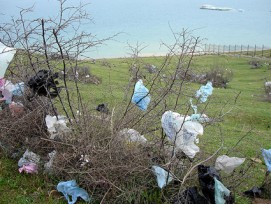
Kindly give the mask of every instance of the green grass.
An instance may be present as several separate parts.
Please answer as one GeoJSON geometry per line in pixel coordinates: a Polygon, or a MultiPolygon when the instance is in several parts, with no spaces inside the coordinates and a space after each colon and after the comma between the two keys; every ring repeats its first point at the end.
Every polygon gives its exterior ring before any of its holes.
{"type": "MultiPolygon", "coordinates": [[[[250,157],[256,157],[260,152],[260,148],[271,149],[271,143],[270,137],[271,133],[271,122],[270,117],[271,103],[262,100],[264,92],[263,85],[266,79],[271,80],[271,71],[267,69],[267,64],[259,69],[251,69],[249,64],[250,58],[245,58],[230,56],[196,56],[191,67],[198,72],[203,72],[217,64],[228,68],[233,71],[233,78],[227,89],[215,88],[207,106],[205,113],[210,116],[226,113],[224,120],[220,125],[210,126],[206,127],[204,135],[200,137],[200,148],[207,153],[212,153],[217,149],[220,143],[220,134],[218,131],[218,127],[222,128],[224,142],[224,146],[220,154],[226,153],[229,150],[229,156],[235,156],[246,157],[245,167],[251,163],[250,157]],[[243,136],[245,138],[233,149],[231,149],[243,136]],[[235,104],[236,95],[239,96],[235,104]]],[[[1,157],[0,162],[0,203],[65,203],[65,201],[54,198],[49,198],[48,192],[56,187],[57,181],[50,179],[45,175],[40,174],[36,175],[27,175],[18,173],[16,162],[1,157]]],[[[125,90],[129,81],[129,68],[127,59],[110,59],[108,62],[110,66],[103,66],[102,60],[97,60],[96,64],[89,64],[91,73],[103,79],[101,85],[85,84],[79,84],[83,99],[88,102],[91,108],[95,108],[98,103],[108,103],[111,109],[120,105],[124,98],[125,90]]],[[[236,191],[236,195],[237,203],[250,203],[250,200],[242,196],[241,192],[250,188],[261,184],[264,174],[266,168],[264,164],[252,163],[253,166],[248,175],[253,176],[243,182],[236,191]]],[[[154,64],[159,67],[162,61],[160,57],[143,58],[146,63],[154,64]]],[[[200,86],[200,84],[189,84],[189,89],[193,94],[200,86]]],[[[75,88],[69,81],[69,90],[75,90],[75,88]]],[[[198,106],[200,112],[205,108],[205,104],[198,106]]],[[[133,86],[128,93],[127,103],[131,94],[133,86]]],[[[187,103],[187,97],[179,103],[187,103]]],[[[270,62],[270,60],[263,60],[263,62],[270,62]]]]}

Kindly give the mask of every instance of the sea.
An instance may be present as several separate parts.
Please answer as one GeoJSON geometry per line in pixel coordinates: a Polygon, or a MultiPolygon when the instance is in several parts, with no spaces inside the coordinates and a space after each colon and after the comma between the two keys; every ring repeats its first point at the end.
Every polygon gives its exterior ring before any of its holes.
{"type": "MultiPolygon", "coordinates": [[[[87,52],[87,56],[93,58],[105,58],[128,57],[132,52],[132,48],[138,47],[142,49],[140,54],[144,56],[163,55],[168,51],[163,44],[170,44],[175,41],[173,33],[178,33],[184,30],[191,32],[191,35],[202,39],[202,44],[231,45],[245,45],[271,47],[271,0],[82,0],[81,4],[87,4],[85,8],[92,18],[92,23],[82,25],[84,30],[90,32],[99,39],[114,37],[103,44],[92,48],[87,52]],[[224,7],[231,8],[231,10],[224,11],[201,9],[202,6],[207,4],[218,7],[224,7]]],[[[32,7],[33,12],[28,15],[28,19],[35,18],[46,18],[57,15],[59,11],[59,1],[55,0],[0,0],[0,25],[10,21],[11,17],[18,17],[20,9],[32,7]]],[[[65,4],[68,6],[75,6],[79,5],[80,1],[76,0],[67,0],[65,4]]]]}

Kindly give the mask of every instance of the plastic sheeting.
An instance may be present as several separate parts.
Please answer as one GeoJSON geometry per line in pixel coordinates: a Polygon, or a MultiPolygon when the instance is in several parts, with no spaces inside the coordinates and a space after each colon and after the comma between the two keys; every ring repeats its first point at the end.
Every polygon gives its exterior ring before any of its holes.
{"type": "Polygon", "coordinates": [[[267,150],[266,149],[262,149],[262,155],[264,159],[265,163],[267,167],[267,169],[270,173],[271,171],[271,149],[267,150]]]}
{"type": "Polygon", "coordinates": [[[28,174],[32,174],[36,173],[37,175],[38,171],[38,167],[37,164],[33,163],[29,163],[24,165],[20,168],[19,167],[19,171],[20,173],[24,172],[28,174]]]}
{"type": "Polygon", "coordinates": [[[7,68],[8,68],[9,64],[12,60],[15,53],[16,53],[16,49],[14,48],[8,47],[3,44],[0,41],[0,78],[4,78],[5,73],[7,68]]]}
{"type": "Polygon", "coordinates": [[[46,124],[48,131],[51,135],[50,139],[54,139],[57,134],[66,133],[64,132],[68,132],[71,130],[66,126],[67,121],[65,116],[58,116],[58,120],[56,116],[53,116],[47,115],[45,119],[46,124]]]}
{"type": "Polygon", "coordinates": [[[71,180],[69,181],[63,182],[59,182],[59,184],[57,186],[57,190],[62,193],[68,202],[68,204],[72,204],[76,203],[76,202],[79,197],[83,199],[84,201],[89,202],[91,201],[90,197],[86,191],[78,186],[75,180],[71,180]],[[69,196],[71,196],[72,199],[70,200],[69,196]]]}
{"type": "Polygon", "coordinates": [[[225,204],[226,202],[224,198],[224,196],[228,197],[230,196],[230,192],[220,181],[215,178],[214,177],[215,185],[215,203],[218,204],[225,204]]]}
{"type": "Polygon", "coordinates": [[[156,175],[157,181],[159,188],[163,189],[162,188],[164,187],[173,180],[173,178],[172,174],[162,168],[158,166],[152,166],[152,169],[155,175],[156,175]]]}
{"type": "Polygon", "coordinates": [[[38,164],[40,160],[40,156],[32,152],[27,149],[23,155],[23,157],[19,159],[21,160],[18,161],[18,166],[21,167],[24,165],[31,163],[38,164]]]}
{"type": "Polygon", "coordinates": [[[202,103],[207,101],[208,96],[212,95],[213,88],[212,86],[212,82],[206,82],[208,83],[204,86],[201,86],[199,90],[197,91],[195,96],[198,98],[199,98],[200,102],[202,103]]]}
{"type": "Polygon", "coordinates": [[[223,156],[219,156],[216,160],[215,166],[216,170],[222,170],[227,173],[232,173],[234,169],[241,165],[245,160],[245,158],[231,157],[226,156],[228,155],[221,155],[223,156]]]}
{"type": "Polygon", "coordinates": [[[135,85],[134,92],[132,98],[132,102],[141,109],[141,110],[146,111],[151,99],[150,96],[149,91],[144,85],[142,80],[140,79],[135,85]]]}
{"type": "Polygon", "coordinates": [[[264,190],[264,188],[254,187],[253,188],[242,193],[245,193],[243,194],[249,197],[255,198],[256,197],[260,197],[262,194],[264,190]]]}
{"type": "Polygon", "coordinates": [[[130,129],[126,128],[122,130],[119,133],[120,137],[123,137],[130,142],[146,143],[147,141],[147,139],[137,131],[133,129],[130,129]]]}
{"type": "Polygon", "coordinates": [[[197,136],[199,135],[203,135],[203,126],[199,123],[196,121],[191,121],[189,116],[185,117],[175,112],[170,111],[166,111],[163,115],[161,121],[163,130],[171,141],[171,142],[175,142],[176,150],[180,150],[184,152],[189,158],[194,158],[197,152],[201,151],[200,150],[198,146],[196,146],[194,142],[198,140],[197,136]]]}

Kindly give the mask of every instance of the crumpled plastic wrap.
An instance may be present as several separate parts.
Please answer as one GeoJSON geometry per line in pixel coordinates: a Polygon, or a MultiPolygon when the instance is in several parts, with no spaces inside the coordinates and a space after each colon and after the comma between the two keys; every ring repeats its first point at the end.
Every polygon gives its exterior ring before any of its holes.
{"type": "Polygon", "coordinates": [[[173,178],[172,174],[162,168],[158,166],[154,166],[156,165],[152,166],[152,170],[156,176],[158,185],[161,189],[164,187],[173,180],[173,178]]]}
{"type": "Polygon", "coordinates": [[[245,160],[245,158],[231,157],[226,156],[228,155],[221,155],[223,156],[219,156],[216,160],[215,166],[216,170],[222,170],[227,173],[229,174],[233,172],[233,170],[242,164],[245,160]]]}
{"type": "Polygon", "coordinates": [[[4,78],[5,73],[7,68],[8,68],[9,64],[12,60],[15,53],[16,53],[16,49],[14,48],[8,47],[4,45],[4,44],[0,42],[0,78],[4,78]]]}
{"type": "Polygon", "coordinates": [[[228,197],[230,196],[230,192],[220,181],[215,178],[214,177],[215,185],[215,203],[218,204],[225,204],[226,202],[224,198],[224,196],[228,197]]]}
{"type": "Polygon", "coordinates": [[[124,138],[129,142],[135,142],[142,143],[142,144],[147,142],[147,139],[137,131],[133,129],[130,129],[126,128],[124,129],[119,132],[119,136],[124,138]]]}
{"type": "Polygon", "coordinates": [[[23,155],[22,159],[21,157],[20,160],[18,162],[18,166],[21,167],[24,165],[31,163],[38,164],[40,161],[40,156],[36,154],[35,153],[30,151],[27,149],[23,155]]]}
{"type": "Polygon", "coordinates": [[[267,167],[267,169],[270,173],[271,171],[271,149],[267,150],[266,149],[262,149],[262,155],[264,159],[265,163],[267,167]]]}
{"type": "Polygon", "coordinates": [[[90,202],[91,199],[89,195],[86,190],[83,189],[78,186],[75,180],[71,180],[69,181],[63,182],[59,182],[57,186],[57,191],[61,192],[64,196],[68,202],[68,204],[72,204],[76,203],[76,202],[79,197],[83,199],[84,201],[89,202],[90,202]],[[72,199],[69,198],[70,195],[72,199]]]}
{"type": "Polygon", "coordinates": [[[48,162],[44,164],[44,171],[50,174],[51,173],[53,173],[53,163],[57,152],[55,151],[57,150],[54,150],[48,154],[49,160],[48,162]]]}
{"type": "Polygon", "coordinates": [[[53,116],[47,115],[45,119],[46,124],[48,132],[49,132],[51,136],[50,139],[53,139],[59,134],[65,133],[70,131],[66,124],[67,122],[66,117],[64,116],[59,115],[58,118],[58,120],[56,116],[53,116]]]}
{"type": "Polygon", "coordinates": [[[199,135],[203,135],[203,127],[199,122],[195,121],[191,121],[189,116],[183,117],[185,116],[182,116],[178,113],[170,111],[166,111],[162,116],[161,123],[162,123],[162,127],[164,131],[168,137],[170,141],[174,143],[175,141],[176,150],[180,150],[184,152],[189,158],[194,158],[195,154],[200,150],[198,146],[196,146],[194,142],[198,142],[198,140],[197,136],[199,135]]]}
{"type": "Polygon", "coordinates": [[[199,90],[197,91],[195,96],[198,98],[199,98],[200,102],[203,103],[207,101],[208,96],[212,95],[213,88],[212,86],[212,82],[206,82],[208,83],[204,86],[201,86],[199,90]]]}
{"type": "Polygon", "coordinates": [[[135,85],[134,91],[131,102],[133,103],[141,110],[146,111],[150,102],[151,98],[150,97],[149,91],[144,85],[142,80],[140,79],[135,85]]]}

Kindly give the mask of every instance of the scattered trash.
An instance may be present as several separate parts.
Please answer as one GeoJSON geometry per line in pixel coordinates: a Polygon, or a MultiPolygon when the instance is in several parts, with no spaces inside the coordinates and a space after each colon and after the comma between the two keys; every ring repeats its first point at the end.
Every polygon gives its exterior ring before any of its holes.
{"type": "Polygon", "coordinates": [[[9,64],[12,60],[15,53],[16,53],[16,49],[14,48],[8,47],[4,45],[4,44],[0,42],[0,80],[2,77],[3,79],[5,74],[7,67],[8,69],[9,64]]]}
{"type": "Polygon", "coordinates": [[[233,170],[242,164],[245,160],[245,158],[231,157],[226,156],[228,155],[221,155],[223,156],[219,156],[216,160],[215,167],[216,170],[222,170],[227,173],[229,174],[233,172],[233,170]]]}
{"type": "Polygon", "coordinates": [[[201,86],[199,90],[197,91],[195,96],[198,98],[199,98],[200,102],[202,103],[207,101],[208,96],[212,95],[213,88],[212,86],[212,82],[206,82],[208,83],[204,86],[201,86]]]}
{"type": "Polygon", "coordinates": [[[176,149],[176,150],[180,150],[184,152],[189,158],[194,158],[195,154],[200,151],[199,147],[194,144],[194,142],[198,140],[197,136],[199,135],[203,135],[203,126],[199,123],[196,121],[191,121],[189,116],[186,117],[182,116],[178,113],[170,111],[166,111],[162,116],[161,123],[162,123],[162,127],[164,131],[170,140],[175,143],[176,149]]]}
{"type": "Polygon", "coordinates": [[[269,172],[271,172],[271,149],[267,150],[266,149],[262,149],[262,155],[264,159],[266,165],[269,172]]]}
{"type": "Polygon", "coordinates": [[[182,193],[176,197],[174,198],[173,203],[176,204],[182,204],[186,203],[193,204],[208,204],[208,201],[203,196],[199,194],[197,187],[191,187],[187,189],[182,193]]]}
{"type": "Polygon", "coordinates": [[[156,176],[158,185],[161,189],[164,187],[173,180],[173,177],[169,172],[158,166],[152,166],[152,170],[156,176]]]}
{"type": "Polygon", "coordinates": [[[107,104],[99,104],[96,108],[97,111],[107,114],[109,114],[109,109],[107,108],[107,104]]]}
{"type": "Polygon", "coordinates": [[[143,81],[140,79],[135,85],[134,92],[132,98],[132,102],[141,109],[141,110],[146,111],[151,99],[150,97],[149,90],[143,85],[143,81]]]}
{"type": "Polygon", "coordinates": [[[224,198],[225,197],[230,197],[230,191],[218,180],[214,177],[215,185],[215,203],[218,204],[225,204],[226,202],[224,198]]]}
{"type": "Polygon", "coordinates": [[[49,160],[48,162],[44,164],[44,172],[49,173],[49,174],[53,173],[53,163],[57,152],[55,150],[53,151],[48,154],[49,160]]]}
{"type": "Polygon", "coordinates": [[[27,149],[23,155],[23,156],[18,162],[18,166],[20,167],[24,167],[22,166],[30,163],[38,164],[40,160],[40,156],[32,152],[27,149]]]}
{"type": "Polygon", "coordinates": [[[64,182],[59,182],[59,184],[57,186],[57,190],[62,193],[68,202],[68,204],[75,204],[79,196],[81,198],[85,201],[88,202],[90,202],[90,197],[86,191],[78,186],[75,180],[72,180],[64,182]],[[71,196],[72,200],[71,201],[69,196],[71,196]]]}
{"type": "Polygon", "coordinates": [[[17,117],[23,114],[24,110],[24,108],[23,104],[19,102],[15,103],[16,102],[12,102],[9,104],[9,108],[11,112],[11,114],[13,117],[17,117]]]}
{"type": "Polygon", "coordinates": [[[262,160],[258,158],[250,158],[253,162],[260,163],[261,165],[262,161],[262,160]]]}
{"type": "Polygon", "coordinates": [[[263,192],[264,189],[262,187],[258,188],[260,187],[253,187],[253,188],[242,193],[245,194],[243,195],[253,198],[260,197],[263,192]]]}
{"type": "Polygon", "coordinates": [[[28,173],[31,174],[38,173],[38,166],[34,163],[30,163],[26,164],[22,165],[23,166],[19,168],[19,171],[20,173],[24,172],[28,174],[28,173]]]}
{"type": "Polygon", "coordinates": [[[202,189],[202,191],[205,197],[210,203],[215,204],[215,183],[214,178],[220,180],[220,178],[218,172],[212,167],[201,165],[199,165],[198,168],[198,176],[200,185],[202,189]]]}
{"type": "Polygon", "coordinates": [[[81,155],[80,159],[78,160],[81,161],[81,165],[80,166],[82,167],[88,164],[89,162],[90,164],[90,156],[88,155],[81,155]]]}
{"type": "Polygon", "coordinates": [[[66,123],[67,123],[66,117],[61,115],[59,117],[58,115],[58,120],[56,116],[53,116],[47,115],[45,119],[46,125],[51,136],[50,135],[50,139],[55,139],[56,136],[63,133],[69,132],[71,130],[67,127],[66,123]]]}
{"type": "Polygon", "coordinates": [[[30,79],[28,82],[29,87],[33,90],[34,95],[37,94],[41,96],[50,96],[50,98],[54,98],[59,94],[60,90],[61,89],[56,86],[59,83],[54,79],[58,78],[58,73],[53,74],[52,71],[48,70],[39,70],[34,77],[30,78],[30,79]]]}
{"type": "Polygon", "coordinates": [[[194,111],[194,114],[197,114],[197,106],[195,105],[193,105],[192,98],[190,98],[190,102],[191,106],[194,111]]]}
{"type": "Polygon", "coordinates": [[[137,142],[142,144],[147,142],[147,139],[137,131],[133,129],[130,129],[126,128],[124,129],[119,132],[119,136],[122,137],[124,137],[127,141],[132,142],[137,142]]]}

